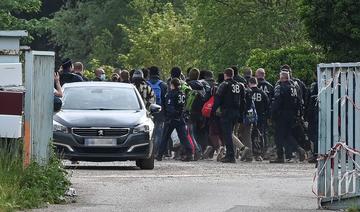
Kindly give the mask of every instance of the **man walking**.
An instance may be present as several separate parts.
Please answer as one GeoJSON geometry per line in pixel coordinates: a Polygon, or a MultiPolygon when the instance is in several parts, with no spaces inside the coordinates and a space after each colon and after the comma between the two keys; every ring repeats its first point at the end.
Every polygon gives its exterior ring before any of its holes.
{"type": "MultiPolygon", "coordinates": [[[[148,82],[152,89],[155,95],[156,100],[156,104],[162,106],[164,109],[165,103],[166,103],[165,98],[167,91],[167,87],[166,83],[161,80],[160,79],[160,70],[157,66],[153,66],[149,68],[149,70],[150,78],[148,82]]],[[[155,126],[154,133],[155,138],[154,138],[156,150],[158,150],[161,140],[163,134],[164,116],[164,111],[163,109],[160,113],[154,114],[154,122],[155,126]]]]}
{"type": "Polygon", "coordinates": [[[226,68],[224,72],[224,81],[220,85],[215,96],[215,100],[214,105],[212,109],[212,114],[214,115],[219,107],[221,112],[220,119],[221,126],[225,145],[226,145],[226,153],[225,157],[220,162],[227,163],[235,163],[235,152],[232,137],[234,127],[235,123],[239,120],[241,111],[242,111],[245,103],[245,96],[244,85],[238,82],[233,79],[234,75],[234,70],[230,68],[226,68]]]}
{"type": "Polygon", "coordinates": [[[165,102],[164,106],[165,116],[165,120],[163,136],[161,140],[158,154],[156,158],[160,162],[167,148],[168,142],[173,131],[175,129],[177,133],[181,143],[185,150],[185,156],[181,159],[184,161],[188,161],[192,160],[192,148],[187,138],[186,126],[183,114],[184,110],[185,100],[185,95],[179,88],[181,84],[179,78],[175,78],[171,80],[170,87],[171,90],[167,93],[165,102]]]}
{"type": "Polygon", "coordinates": [[[269,162],[272,163],[285,163],[284,154],[284,148],[285,152],[286,162],[293,162],[292,153],[296,151],[297,144],[293,141],[295,141],[292,137],[292,131],[293,127],[296,123],[297,114],[301,106],[301,101],[298,95],[298,91],[296,87],[291,83],[289,73],[284,71],[280,72],[280,80],[278,84],[275,88],[274,99],[272,106],[272,114],[275,124],[275,140],[277,148],[277,159],[269,162]]]}

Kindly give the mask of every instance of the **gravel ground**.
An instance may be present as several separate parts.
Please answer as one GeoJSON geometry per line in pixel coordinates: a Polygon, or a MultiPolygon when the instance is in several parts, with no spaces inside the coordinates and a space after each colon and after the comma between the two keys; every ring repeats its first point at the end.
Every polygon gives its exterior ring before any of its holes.
{"type": "Polygon", "coordinates": [[[134,162],[94,163],[81,163],[77,166],[70,166],[68,170],[71,174],[71,180],[79,196],[76,203],[67,205],[56,205],[34,211],[74,211],[78,212],[99,211],[204,211],[227,211],[231,212],[240,211],[248,212],[263,211],[273,212],[278,211],[297,211],[301,212],[310,211],[317,211],[317,201],[312,191],[312,180],[315,169],[313,164],[270,164],[266,162],[261,162],[229,164],[222,164],[214,161],[182,162],[170,160],[166,160],[161,162],[157,162],[154,170],[148,171],[140,170],[134,166],[134,162]]]}

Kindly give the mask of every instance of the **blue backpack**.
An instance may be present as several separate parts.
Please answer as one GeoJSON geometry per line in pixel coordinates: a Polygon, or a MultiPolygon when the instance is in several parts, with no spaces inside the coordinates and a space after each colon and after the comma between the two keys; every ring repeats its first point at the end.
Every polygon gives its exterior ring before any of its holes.
{"type": "Polygon", "coordinates": [[[162,93],[160,85],[162,82],[163,81],[159,80],[154,84],[149,81],[148,82],[155,94],[156,98],[156,104],[161,105],[162,101],[161,100],[161,91],[162,93]]]}

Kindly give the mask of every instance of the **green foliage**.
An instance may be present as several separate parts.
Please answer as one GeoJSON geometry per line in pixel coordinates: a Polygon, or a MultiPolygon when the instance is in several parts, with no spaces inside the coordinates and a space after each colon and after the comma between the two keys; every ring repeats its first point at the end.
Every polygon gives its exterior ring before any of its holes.
{"type": "Polygon", "coordinates": [[[35,13],[39,11],[41,7],[41,0],[2,0],[0,3],[0,30],[26,30],[30,33],[29,37],[24,40],[28,43],[31,42],[34,36],[42,34],[47,31],[48,23],[46,18],[32,19],[18,18],[26,14],[30,14],[35,13]]]}
{"type": "Polygon", "coordinates": [[[349,212],[360,212],[360,207],[359,206],[355,206],[355,207],[350,208],[346,211],[349,212]]]}
{"type": "Polygon", "coordinates": [[[360,16],[359,12],[360,5],[360,1],[356,0],[341,0],[335,1],[313,0],[302,0],[301,3],[300,12],[301,16],[304,21],[310,40],[319,45],[322,46],[327,54],[328,59],[332,62],[355,62],[359,60],[360,54],[360,16]]]}
{"type": "Polygon", "coordinates": [[[1,140],[0,143],[0,211],[11,211],[17,209],[34,208],[39,207],[47,203],[60,203],[65,192],[70,185],[70,183],[60,161],[55,156],[55,154],[52,155],[48,165],[43,166],[33,163],[28,168],[23,168],[22,159],[22,142],[14,140],[1,140]]]}
{"type": "Polygon", "coordinates": [[[316,76],[316,68],[317,64],[323,62],[324,58],[323,54],[317,50],[307,45],[302,46],[297,46],[281,48],[276,50],[266,50],[256,49],[252,50],[249,58],[245,64],[255,70],[258,68],[264,68],[267,72],[267,78],[270,82],[275,83],[278,79],[278,75],[280,67],[284,64],[287,64],[291,66],[293,71],[293,74],[297,77],[304,80],[308,84],[314,81],[316,76]]]}
{"type": "Polygon", "coordinates": [[[190,45],[191,40],[193,35],[189,20],[180,14],[176,14],[173,6],[170,3],[164,4],[163,11],[151,14],[149,13],[144,13],[141,23],[135,28],[122,24],[118,25],[126,32],[131,45],[129,53],[120,55],[119,59],[127,67],[148,67],[154,64],[162,68],[165,73],[169,73],[171,68],[176,65],[185,68],[194,64],[194,59],[192,59],[192,52],[193,46],[190,45]]]}
{"type": "Polygon", "coordinates": [[[209,67],[217,70],[221,70],[227,66],[236,64],[243,65],[248,57],[251,50],[257,48],[266,49],[277,49],[287,45],[304,42],[303,35],[302,25],[296,14],[296,0],[265,1],[249,0],[193,0],[188,2],[193,8],[192,17],[193,15],[193,27],[196,35],[193,37],[199,40],[201,45],[195,44],[193,49],[198,50],[197,56],[201,62],[200,67],[209,67]]]}
{"type": "Polygon", "coordinates": [[[108,64],[118,66],[118,52],[127,51],[127,40],[124,40],[125,34],[116,26],[120,23],[127,23],[131,22],[130,17],[137,14],[129,5],[130,0],[124,0],[120,1],[116,0],[90,0],[88,1],[77,1],[73,4],[66,5],[63,9],[56,13],[54,17],[51,21],[52,40],[56,45],[60,47],[60,57],[69,57],[74,60],[83,61],[86,65],[93,59],[97,59],[103,64],[108,64]]]}

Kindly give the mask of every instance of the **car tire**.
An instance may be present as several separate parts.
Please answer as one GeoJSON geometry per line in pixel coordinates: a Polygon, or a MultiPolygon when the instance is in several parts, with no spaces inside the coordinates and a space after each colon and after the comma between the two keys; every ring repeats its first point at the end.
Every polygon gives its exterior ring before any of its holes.
{"type": "Polygon", "coordinates": [[[140,168],[141,169],[146,170],[150,170],[154,169],[154,155],[152,155],[149,159],[145,159],[139,160],[136,161],[136,166],[140,168]]]}

